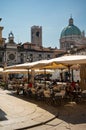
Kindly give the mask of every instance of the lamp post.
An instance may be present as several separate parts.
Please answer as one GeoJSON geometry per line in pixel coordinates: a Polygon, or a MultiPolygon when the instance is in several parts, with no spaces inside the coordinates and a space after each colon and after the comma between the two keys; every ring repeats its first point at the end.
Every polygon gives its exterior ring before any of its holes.
{"type": "MultiPolygon", "coordinates": [[[[69,50],[67,50],[67,52],[70,56],[71,55],[75,53],[76,51],[77,53],[77,47],[72,44],[71,45],[69,50]]],[[[74,80],[73,75],[73,69],[71,70],[72,82],[74,80]]],[[[69,68],[69,80],[70,78],[70,66],[69,68]]]]}
{"type": "MultiPolygon", "coordinates": [[[[29,68],[28,70],[28,84],[29,82],[30,76],[29,72],[29,68]]],[[[29,62],[30,62],[29,57],[27,57],[26,61],[29,62]]]]}
{"type": "Polygon", "coordinates": [[[33,60],[34,59],[30,56],[27,57],[27,62],[32,62],[33,60]]]}
{"type": "MultiPolygon", "coordinates": [[[[31,60],[33,60],[31,56],[29,56],[27,58],[27,62],[29,63],[33,61],[31,60]]],[[[28,71],[28,84],[31,78],[31,76],[29,72],[29,68],[28,71]]]]}
{"type": "Polygon", "coordinates": [[[71,43],[70,49],[67,50],[67,53],[70,55],[75,54],[73,53],[77,52],[77,47],[72,44],[71,43]]]}

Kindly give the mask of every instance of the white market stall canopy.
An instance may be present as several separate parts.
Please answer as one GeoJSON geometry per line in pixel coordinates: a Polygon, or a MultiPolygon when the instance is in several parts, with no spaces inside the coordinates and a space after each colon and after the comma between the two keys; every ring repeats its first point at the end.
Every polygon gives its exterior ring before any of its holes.
{"type": "Polygon", "coordinates": [[[3,73],[3,68],[0,68],[0,74],[3,73]]]}
{"type": "Polygon", "coordinates": [[[54,62],[58,64],[59,63],[66,65],[70,65],[79,64],[86,64],[86,55],[66,55],[68,56],[64,56],[56,58],[51,59],[50,62],[54,62]]]}
{"type": "Polygon", "coordinates": [[[7,69],[38,69],[43,66],[47,64],[48,64],[48,60],[42,60],[38,61],[26,63],[16,65],[5,67],[5,71],[7,69]]]}
{"type": "Polygon", "coordinates": [[[60,64],[64,65],[69,66],[76,64],[86,64],[86,55],[70,55],[68,56],[64,56],[56,58],[55,58],[48,60],[42,60],[29,63],[20,64],[11,66],[5,67],[5,69],[39,69],[47,66],[50,65],[52,69],[52,64],[55,63],[59,65],[59,64],[62,65],[60,64]]]}
{"type": "Polygon", "coordinates": [[[8,70],[3,70],[3,73],[8,73],[6,74],[15,73],[27,73],[29,71],[26,69],[6,69],[8,70]]]}
{"type": "MultiPolygon", "coordinates": [[[[8,70],[3,70],[2,72],[3,74],[8,73],[6,74],[17,73],[28,73],[28,70],[26,69],[6,69],[8,70]]],[[[45,72],[43,68],[43,70],[37,69],[35,69],[34,72],[39,74],[40,73],[44,73],[45,72]]],[[[54,71],[55,70],[46,69],[46,73],[53,73],[54,71]]],[[[29,71],[31,74],[31,69],[29,71]]]]}

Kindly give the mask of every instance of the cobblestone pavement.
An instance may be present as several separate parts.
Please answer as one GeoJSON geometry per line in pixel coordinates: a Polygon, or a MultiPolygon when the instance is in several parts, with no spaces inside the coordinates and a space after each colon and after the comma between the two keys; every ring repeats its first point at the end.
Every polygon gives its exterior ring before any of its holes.
{"type": "Polygon", "coordinates": [[[85,130],[86,128],[86,104],[80,104],[78,105],[74,103],[70,104],[66,104],[65,106],[55,107],[50,106],[43,103],[43,102],[31,100],[32,99],[27,99],[20,96],[14,96],[11,91],[4,90],[0,89],[0,130],[22,130],[26,129],[37,130],[41,129],[42,130],[49,130],[47,129],[54,130],[68,130],[66,129],[74,130],[78,129],[79,130],[85,130]]]}

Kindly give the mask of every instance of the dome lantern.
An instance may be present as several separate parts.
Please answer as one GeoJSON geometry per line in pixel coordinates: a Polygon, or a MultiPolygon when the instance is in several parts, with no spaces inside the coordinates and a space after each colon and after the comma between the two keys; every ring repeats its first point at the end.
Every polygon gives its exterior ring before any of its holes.
{"type": "Polygon", "coordinates": [[[69,26],[73,25],[73,19],[72,16],[69,20],[69,26]]]}

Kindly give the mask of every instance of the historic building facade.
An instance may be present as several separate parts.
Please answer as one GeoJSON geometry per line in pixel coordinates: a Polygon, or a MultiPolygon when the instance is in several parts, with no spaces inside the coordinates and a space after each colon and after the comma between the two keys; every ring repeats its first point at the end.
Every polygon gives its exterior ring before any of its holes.
{"type": "Polygon", "coordinates": [[[6,43],[6,38],[3,38],[2,33],[4,27],[0,26],[0,66],[9,65],[19,64],[22,63],[35,61],[43,59],[49,59],[57,57],[62,55],[67,54],[68,50],[73,50],[76,46],[76,50],[71,53],[74,54],[78,55],[79,54],[86,55],[86,38],[84,32],[81,32],[79,28],[78,27],[74,25],[73,18],[70,18],[69,21],[69,25],[65,28],[62,30],[60,38],[60,49],[48,47],[48,48],[43,47],[42,42],[42,27],[40,26],[32,26],[31,29],[31,42],[20,43],[16,43],[15,40],[14,35],[11,31],[8,36],[7,42],[6,43]],[[73,48],[70,47],[72,46],[73,48]]]}
{"type": "Polygon", "coordinates": [[[63,50],[55,48],[51,48],[51,47],[46,48],[42,46],[42,27],[38,26],[32,26],[31,29],[31,42],[21,43],[15,43],[14,34],[11,32],[9,33],[7,42],[4,41],[7,39],[2,37],[2,33],[3,27],[0,26],[0,65],[1,67],[7,65],[11,65],[18,64],[22,63],[35,61],[45,59],[50,59],[56,57],[57,57],[64,52],[63,50]]]}
{"type": "Polygon", "coordinates": [[[42,27],[40,26],[32,26],[31,29],[31,43],[35,44],[37,46],[42,46],[42,27]]]}
{"type": "Polygon", "coordinates": [[[69,19],[69,23],[68,26],[63,29],[61,33],[60,40],[60,49],[63,49],[67,51],[68,50],[72,47],[75,46],[73,47],[81,48],[82,46],[86,46],[86,39],[84,31],[81,32],[81,31],[78,27],[74,25],[74,21],[72,17],[69,19]]]}

